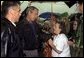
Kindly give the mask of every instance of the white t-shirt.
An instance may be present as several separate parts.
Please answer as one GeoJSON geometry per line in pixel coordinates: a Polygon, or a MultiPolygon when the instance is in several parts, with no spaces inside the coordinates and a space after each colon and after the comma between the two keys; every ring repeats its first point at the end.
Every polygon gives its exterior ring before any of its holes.
{"type": "Polygon", "coordinates": [[[57,52],[52,49],[52,57],[71,57],[70,53],[70,49],[68,43],[67,44],[68,39],[65,34],[59,34],[55,36],[54,35],[53,44],[55,45],[57,50],[62,51],[62,53],[58,54],[57,52]]]}

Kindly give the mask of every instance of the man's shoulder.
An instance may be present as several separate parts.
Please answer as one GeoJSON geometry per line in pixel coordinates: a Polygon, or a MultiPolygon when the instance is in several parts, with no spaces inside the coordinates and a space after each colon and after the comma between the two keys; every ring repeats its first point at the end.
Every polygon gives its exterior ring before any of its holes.
{"type": "Polygon", "coordinates": [[[5,19],[5,18],[1,20],[1,34],[3,31],[7,33],[7,31],[8,33],[11,27],[8,21],[6,20],[5,19]]]}
{"type": "Polygon", "coordinates": [[[1,20],[1,29],[7,29],[8,28],[8,24],[3,20],[1,20]]]}
{"type": "Polygon", "coordinates": [[[17,27],[21,27],[29,24],[24,20],[23,20],[19,22],[18,21],[17,27]]]}

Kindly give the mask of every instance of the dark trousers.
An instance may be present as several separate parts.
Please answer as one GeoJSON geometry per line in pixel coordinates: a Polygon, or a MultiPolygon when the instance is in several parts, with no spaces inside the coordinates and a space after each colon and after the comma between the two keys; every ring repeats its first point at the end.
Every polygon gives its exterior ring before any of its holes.
{"type": "Polygon", "coordinates": [[[23,51],[25,55],[24,57],[38,57],[38,50],[36,49],[34,50],[25,50],[23,51]]]}

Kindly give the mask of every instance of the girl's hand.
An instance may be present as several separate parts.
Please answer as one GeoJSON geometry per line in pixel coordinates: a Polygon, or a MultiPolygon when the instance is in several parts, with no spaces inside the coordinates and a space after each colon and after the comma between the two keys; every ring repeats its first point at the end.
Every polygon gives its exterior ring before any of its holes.
{"type": "Polygon", "coordinates": [[[66,42],[71,46],[73,46],[74,42],[70,41],[66,42]]]}

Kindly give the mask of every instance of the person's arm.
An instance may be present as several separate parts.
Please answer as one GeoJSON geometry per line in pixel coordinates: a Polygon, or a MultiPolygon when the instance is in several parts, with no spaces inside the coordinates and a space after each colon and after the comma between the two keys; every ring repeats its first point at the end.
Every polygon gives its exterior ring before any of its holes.
{"type": "Polygon", "coordinates": [[[49,44],[52,48],[54,50],[59,54],[63,51],[59,51],[53,43],[54,42],[50,39],[48,40],[49,42],[49,44]]]}
{"type": "Polygon", "coordinates": [[[1,31],[1,57],[6,57],[7,55],[7,50],[8,42],[9,38],[7,29],[3,29],[3,31],[1,31]]]}

